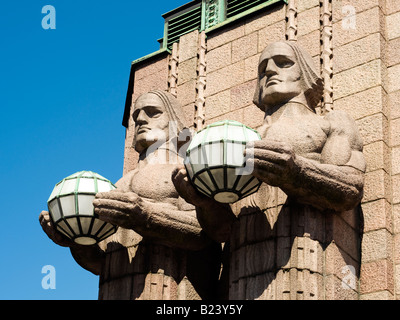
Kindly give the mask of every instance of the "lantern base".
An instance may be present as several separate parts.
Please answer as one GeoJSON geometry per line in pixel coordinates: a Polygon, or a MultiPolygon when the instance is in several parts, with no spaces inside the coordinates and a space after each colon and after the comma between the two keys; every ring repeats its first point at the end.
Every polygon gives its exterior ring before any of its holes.
{"type": "Polygon", "coordinates": [[[78,237],[74,239],[75,243],[82,245],[92,245],[96,243],[97,242],[94,238],[82,236],[83,237],[78,237]]]}
{"type": "Polygon", "coordinates": [[[231,203],[236,202],[239,198],[239,197],[236,193],[230,192],[220,192],[216,194],[215,193],[214,198],[215,200],[222,203],[231,203]]]}

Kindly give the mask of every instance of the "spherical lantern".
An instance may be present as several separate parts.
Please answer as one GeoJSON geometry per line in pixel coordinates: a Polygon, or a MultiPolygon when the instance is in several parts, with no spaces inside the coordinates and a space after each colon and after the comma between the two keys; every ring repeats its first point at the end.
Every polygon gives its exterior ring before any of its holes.
{"type": "Polygon", "coordinates": [[[214,123],[199,131],[193,138],[186,152],[185,165],[189,177],[198,191],[222,203],[233,203],[257,191],[261,183],[258,179],[251,175],[251,172],[245,172],[245,158],[243,154],[246,143],[250,141],[260,140],[261,138],[258,132],[236,121],[229,120],[225,120],[214,123]]]}
{"type": "Polygon", "coordinates": [[[117,227],[109,223],[100,220],[94,212],[94,207],[92,203],[97,192],[107,192],[116,188],[110,181],[98,174],[90,171],[81,171],[67,177],[56,184],[47,202],[50,215],[56,229],[69,238],[82,245],[91,245],[101,241],[116,232],[117,227]]]}

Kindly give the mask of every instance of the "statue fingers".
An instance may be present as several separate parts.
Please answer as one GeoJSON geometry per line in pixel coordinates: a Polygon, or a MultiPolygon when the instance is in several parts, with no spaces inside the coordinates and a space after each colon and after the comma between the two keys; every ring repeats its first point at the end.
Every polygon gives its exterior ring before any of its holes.
{"type": "Polygon", "coordinates": [[[272,161],[266,158],[258,158],[254,157],[256,158],[251,158],[246,160],[246,166],[249,168],[253,168],[254,172],[259,173],[272,173],[279,174],[283,173],[286,169],[285,170],[285,166],[278,162],[272,161]]]}
{"type": "Polygon", "coordinates": [[[130,201],[131,198],[127,197],[121,197],[112,199],[102,198],[96,198],[93,200],[93,204],[95,208],[95,213],[97,209],[101,209],[108,210],[106,209],[115,210],[119,210],[122,212],[133,212],[137,209],[140,204],[141,201],[130,201]]]}
{"type": "Polygon", "coordinates": [[[279,187],[282,181],[281,176],[281,175],[273,173],[264,173],[263,176],[264,182],[271,186],[279,187]]]}
{"type": "Polygon", "coordinates": [[[106,218],[115,219],[113,218],[118,217],[123,218],[129,215],[133,210],[135,206],[133,204],[121,201],[116,200],[104,199],[96,199],[93,201],[94,207],[94,212],[99,215],[101,219],[106,218]]]}
{"type": "Polygon", "coordinates": [[[50,239],[55,243],[61,246],[65,247],[69,247],[73,244],[72,241],[57,231],[53,224],[48,211],[42,211],[39,216],[39,221],[41,225],[43,230],[50,239]]]}
{"type": "Polygon", "coordinates": [[[187,193],[187,189],[193,188],[189,180],[186,169],[184,167],[182,168],[181,168],[175,172],[173,174],[171,178],[174,185],[179,194],[183,195],[187,193]]]}
{"type": "Polygon", "coordinates": [[[42,226],[45,224],[47,224],[50,220],[50,216],[48,211],[41,211],[40,215],[39,216],[39,221],[42,226]]]}
{"type": "Polygon", "coordinates": [[[285,165],[290,163],[292,160],[292,155],[287,153],[282,153],[269,150],[261,149],[254,149],[252,156],[253,157],[260,160],[269,162],[281,165],[285,165]]]}
{"type": "Polygon", "coordinates": [[[287,170],[285,167],[278,164],[260,160],[258,159],[250,159],[246,164],[249,168],[253,168],[251,174],[257,178],[261,181],[266,183],[270,185],[277,185],[275,182],[276,180],[279,183],[280,180],[285,179],[287,170]],[[275,184],[270,184],[273,180],[275,184]],[[278,180],[275,178],[278,177],[278,180]]]}
{"type": "Polygon", "coordinates": [[[172,174],[172,180],[178,182],[186,181],[187,179],[187,172],[185,168],[186,167],[179,167],[175,169],[172,174]]]}
{"type": "Polygon", "coordinates": [[[128,202],[132,203],[136,202],[140,202],[140,198],[136,193],[132,192],[124,192],[120,191],[117,189],[107,192],[101,192],[96,194],[95,199],[96,200],[114,200],[124,202],[128,202]]]}
{"type": "Polygon", "coordinates": [[[177,166],[176,166],[172,172],[171,177],[174,178],[179,177],[185,170],[185,169],[184,165],[179,165],[177,166]]]}
{"type": "Polygon", "coordinates": [[[254,141],[248,146],[250,146],[255,149],[264,150],[268,150],[273,151],[284,154],[286,153],[288,154],[292,154],[293,150],[291,146],[287,143],[278,140],[268,139],[263,139],[265,140],[254,141]]]}
{"type": "Polygon", "coordinates": [[[128,229],[134,229],[138,226],[146,223],[148,217],[147,210],[143,206],[136,203],[131,203],[123,202],[115,200],[101,200],[97,199],[99,200],[94,200],[95,208],[95,212],[99,217],[102,220],[121,227],[128,229]]]}
{"type": "Polygon", "coordinates": [[[42,228],[49,237],[54,233],[55,229],[51,219],[50,215],[48,211],[42,211],[39,216],[39,221],[42,228]]]}

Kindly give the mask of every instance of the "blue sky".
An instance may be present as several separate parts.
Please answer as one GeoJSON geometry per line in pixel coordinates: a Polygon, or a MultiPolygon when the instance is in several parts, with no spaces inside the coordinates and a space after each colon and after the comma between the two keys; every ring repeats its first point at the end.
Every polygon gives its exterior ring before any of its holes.
{"type": "Polygon", "coordinates": [[[22,1],[3,1],[0,12],[0,103],[1,109],[0,144],[1,148],[0,165],[1,228],[0,299],[98,299],[98,277],[83,269],[74,261],[68,249],[57,246],[43,233],[38,221],[39,212],[47,209],[47,200],[55,184],[67,176],[81,170],[92,170],[115,182],[122,176],[125,129],[121,124],[131,61],[153,52],[160,48],[157,39],[163,36],[163,19],[161,15],[190,1],[187,0],[151,1],[118,0],[104,1],[49,0],[45,1],[26,0],[22,1]],[[56,29],[42,29],[42,7],[46,5],[52,5],[56,11],[56,29]],[[42,268],[47,265],[54,266],[56,273],[56,289],[42,289],[42,268]]]}

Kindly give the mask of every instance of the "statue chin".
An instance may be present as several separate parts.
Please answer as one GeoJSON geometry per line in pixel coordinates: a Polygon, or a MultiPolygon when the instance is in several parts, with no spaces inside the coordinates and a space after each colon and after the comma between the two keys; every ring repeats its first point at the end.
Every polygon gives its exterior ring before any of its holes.
{"type": "Polygon", "coordinates": [[[134,146],[135,150],[140,154],[144,152],[149,146],[146,142],[148,141],[136,141],[135,145],[134,146]]]}
{"type": "Polygon", "coordinates": [[[263,105],[267,107],[268,108],[270,108],[274,106],[279,106],[285,104],[298,95],[298,93],[292,93],[277,91],[273,91],[275,92],[269,93],[264,95],[262,101],[263,105]]]}

